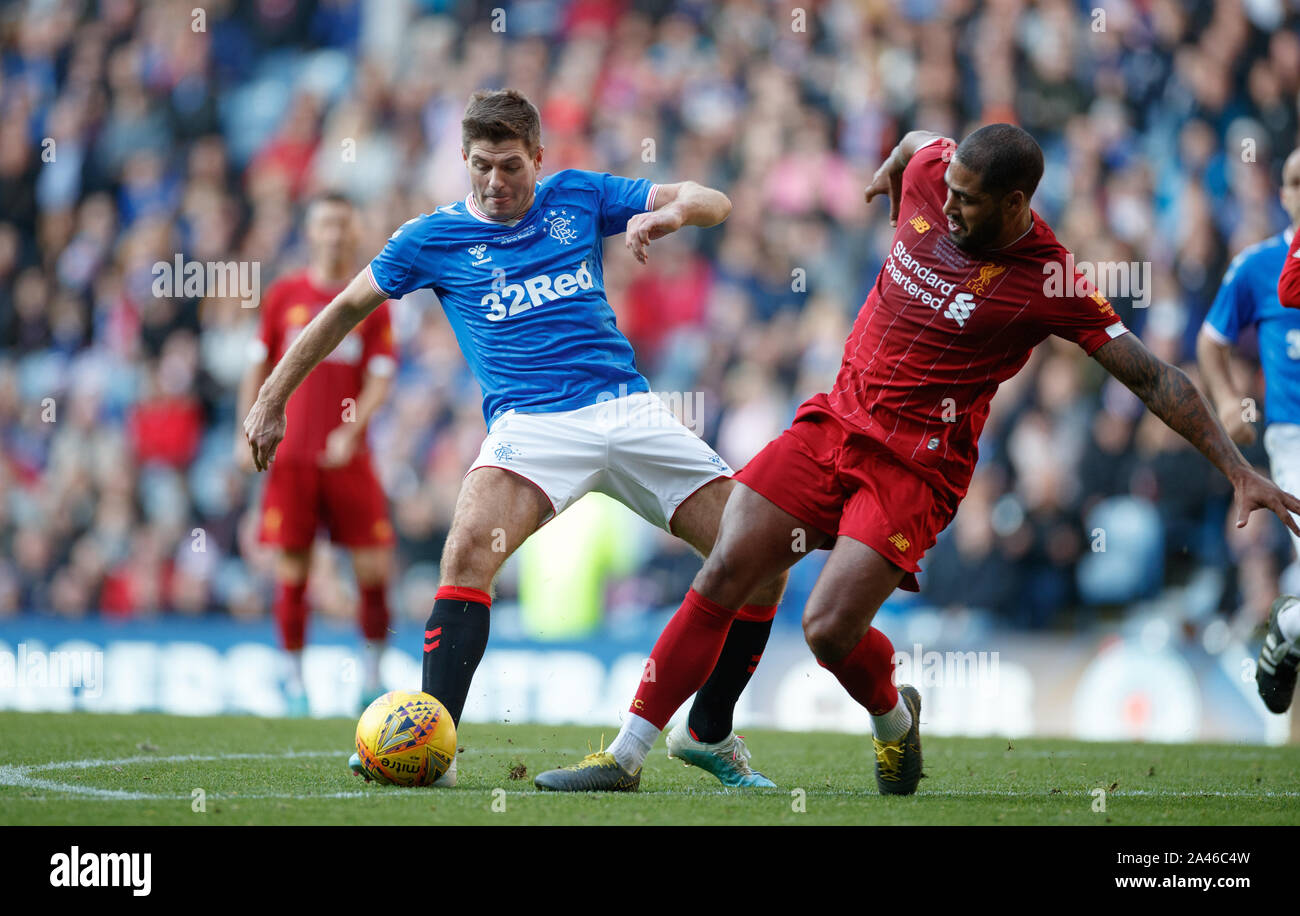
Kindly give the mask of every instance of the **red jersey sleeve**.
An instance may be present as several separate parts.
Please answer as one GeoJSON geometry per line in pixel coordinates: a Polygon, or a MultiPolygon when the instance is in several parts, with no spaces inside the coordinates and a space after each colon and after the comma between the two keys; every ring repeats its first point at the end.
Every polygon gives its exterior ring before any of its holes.
{"type": "Polygon", "coordinates": [[[275,363],[278,359],[282,342],[282,322],[280,318],[280,304],[283,297],[284,284],[280,281],[276,281],[267,290],[262,300],[259,315],[259,326],[257,335],[250,349],[250,361],[255,362],[269,361],[275,363]]]}
{"type": "Polygon", "coordinates": [[[1285,307],[1294,308],[1300,308],[1300,231],[1296,231],[1292,239],[1282,271],[1279,278],[1278,293],[1280,304],[1285,307]]]}
{"type": "Polygon", "coordinates": [[[1073,260],[1062,250],[1061,257],[1048,264],[1049,269],[1044,271],[1043,296],[1046,330],[1050,333],[1078,344],[1089,356],[1104,343],[1123,334],[1128,330],[1109,302],[1081,272],[1074,268],[1068,285],[1063,282],[1055,285],[1051,282],[1054,269],[1063,281],[1066,265],[1073,267],[1073,260]]]}
{"type": "Polygon", "coordinates": [[[379,376],[387,377],[394,374],[396,367],[396,352],[394,342],[389,301],[384,301],[365,319],[362,329],[364,344],[362,358],[363,371],[379,376]]]}
{"type": "Polygon", "coordinates": [[[939,137],[917,150],[908,162],[902,175],[901,192],[904,200],[911,196],[918,196],[942,210],[947,198],[947,189],[944,176],[957,145],[951,138],[939,137]]]}

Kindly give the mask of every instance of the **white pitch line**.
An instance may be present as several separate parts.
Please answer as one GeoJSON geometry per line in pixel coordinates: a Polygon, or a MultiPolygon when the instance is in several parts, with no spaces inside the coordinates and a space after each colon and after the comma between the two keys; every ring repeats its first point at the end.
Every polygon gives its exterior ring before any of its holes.
{"type": "Polygon", "coordinates": [[[98,788],[99,787],[69,785],[52,780],[30,777],[18,767],[8,765],[0,767],[0,785],[7,785],[21,788],[42,789],[66,794],[111,801],[124,800],[133,801],[189,798],[189,796],[177,796],[98,788]]]}
{"type": "Polygon", "coordinates": [[[329,750],[331,751],[290,751],[275,753],[237,753],[213,755],[174,755],[162,756],[146,754],[123,758],[108,759],[100,758],[69,761],[55,761],[43,764],[22,766],[21,769],[28,772],[63,769],[91,769],[112,766],[125,766],[149,762],[158,763],[207,762],[227,760],[285,759],[336,756],[347,756],[347,751],[329,750]]]}
{"type": "MultiPolygon", "coordinates": [[[[1274,791],[1252,792],[1247,791],[1159,790],[1148,789],[1107,791],[1107,798],[1146,797],[1191,799],[1205,797],[1244,798],[1300,798],[1300,792],[1290,791],[1274,791]]],[[[1070,790],[1053,794],[1047,791],[1003,792],[992,790],[936,790],[918,792],[916,797],[963,797],[1048,798],[1070,797],[1091,798],[1091,791],[1070,790]]]]}
{"type": "Polygon", "coordinates": [[[289,751],[276,753],[247,753],[212,755],[141,755],[112,759],[99,758],[68,761],[56,761],[35,765],[0,765],[0,785],[38,789],[103,800],[171,800],[190,799],[190,795],[175,795],[75,785],[31,776],[30,773],[76,769],[81,770],[128,766],[147,762],[156,763],[198,763],[228,760],[285,759],[309,757],[342,756],[340,751],[289,751]]]}
{"type": "MultiPolygon", "coordinates": [[[[30,775],[34,773],[62,770],[84,770],[128,766],[141,764],[198,763],[246,760],[291,759],[347,756],[349,751],[321,750],[317,751],[287,751],[272,753],[231,753],[212,755],[137,755],[121,758],[95,758],[24,765],[0,765],[0,785],[28,789],[37,789],[104,801],[191,800],[191,795],[153,793],[70,784],[30,775]]],[[[286,793],[208,793],[212,799],[230,802],[246,799],[275,799],[304,800],[338,798],[376,797],[383,788],[368,790],[314,794],[286,793]]],[[[543,753],[541,749],[509,746],[506,750],[473,749],[467,748],[458,756],[543,753]]],[[[545,750],[545,754],[570,755],[580,751],[566,747],[545,750]]]]}
{"type": "MultiPolygon", "coordinates": [[[[24,765],[0,765],[0,786],[34,789],[105,801],[189,801],[191,795],[153,793],[70,784],[32,775],[57,770],[84,770],[145,764],[196,763],[248,760],[285,760],[344,756],[349,752],[337,750],[316,750],[267,753],[231,753],[211,755],[138,755],[120,758],[95,758],[24,765]]],[[[1112,798],[1146,797],[1188,800],[1198,798],[1298,798],[1300,791],[1230,791],[1125,789],[1107,793],[1112,798]]],[[[1042,789],[1020,791],[990,790],[943,790],[923,791],[917,798],[1090,798],[1091,790],[1071,790],[1055,793],[1042,789]]],[[[358,790],[315,794],[289,793],[208,793],[211,799],[228,802],[265,799],[307,800],[384,797],[386,786],[358,790]]],[[[504,749],[467,748],[460,755],[506,756],[542,753],[564,755],[579,753],[581,749],[561,748],[542,749],[510,746],[504,749]]],[[[651,787],[642,795],[680,797],[703,796],[731,796],[750,793],[726,790],[658,791],[651,787]]],[[[444,791],[487,795],[502,789],[508,796],[539,797],[540,793],[530,789],[507,790],[502,787],[475,789],[466,788],[444,791]]],[[[830,788],[809,788],[807,792],[815,797],[866,798],[862,793],[830,788]]],[[[757,798],[785,795],[795,785],[754,793],[757,798]]]]}

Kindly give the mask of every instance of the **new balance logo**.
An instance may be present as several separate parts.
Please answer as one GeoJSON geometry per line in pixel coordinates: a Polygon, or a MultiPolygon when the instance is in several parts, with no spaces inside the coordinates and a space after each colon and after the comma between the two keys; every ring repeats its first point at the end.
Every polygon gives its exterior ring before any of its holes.
{"type": "Polygon", "coordinates": [[[900,531],[890,536],[888,540],[892,545],[902,553],[906,553],[910,547],[910,542],[900,531]]]}
{"type": "Polygon", "coordinates": [[[977,306],[974,295],[970,293],[958,293],[943,313],[944,317],[954,320],[962,328],[977,306]]]}
{"type": "Polygon", "coordinates": [[[909,220],[910,225],[919,233],[923,233],[927,231],[931,228],[931,224],[922,216],[918,215],[909,220]]]}

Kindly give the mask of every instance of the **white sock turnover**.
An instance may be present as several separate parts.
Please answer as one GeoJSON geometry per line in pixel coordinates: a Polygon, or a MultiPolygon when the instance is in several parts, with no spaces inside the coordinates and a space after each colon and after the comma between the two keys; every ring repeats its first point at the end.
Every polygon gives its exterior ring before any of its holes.
{"type": "Polygon", "coordinates": [[[635,773],[640,769],[658,737],[661,730],[645,719],[633,713],[627,713],[619,732],[607,749],[621,766],[630,773],[635,773]]]}
{"type": "Polygon", "coordinates": [[[386,645],[385,641],[368,640],[364,643],[363,652],[363,682],[364,690],[368,693],[378,690],[380,685],[380,664],[386,645]]]}
{"type": "Polygon", "coordinates": [[[871,725],[874,736],[881,741],[896,741],[905,736],[912,724],[912,716],[900,693],[894,708],[889,712],[879,716],[871,715],[871,725]]]}
{"type": "Polygon", "coordinates": [[[287,663],[286,684],[287,692],[295,695],[304,692],[303,673],[303,650],[292,650],[285,653],[287,663]]]}

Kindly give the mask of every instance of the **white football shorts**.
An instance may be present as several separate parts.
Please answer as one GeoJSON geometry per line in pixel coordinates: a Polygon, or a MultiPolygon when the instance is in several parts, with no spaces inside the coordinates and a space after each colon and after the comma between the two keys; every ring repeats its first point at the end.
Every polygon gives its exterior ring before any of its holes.
{"type": "Polygon", "coordinates": [[[667,531],[675,510],[692,494],[710,481],[733,474],[732,470],[714,450],[679,421],[659,397],[646,391],[607,400],[577,410],[539,413],[505,412],[492,424],[470,472],[482,467],[497,467],[517,474],[538,486],[552,503],[552,518],[589,492],[598,491],[618,500],[652,524],[667,531]]]}
{"type": "MultiPolygon", "coordinates": [[[[1271,475],[1275,484],[1283,490],[1294,495],[1300,496],[1300,425],[1288,423],[1272,423],[1267,426],[1264,435],[1264,445],[1270,461],[1271,475]]],[[[1300,555],[1300,539],[1288,531],[1298,555],[1300,555]]],[[[1299,523],[1300,516],[1294,516],[1299,523]]]]}

